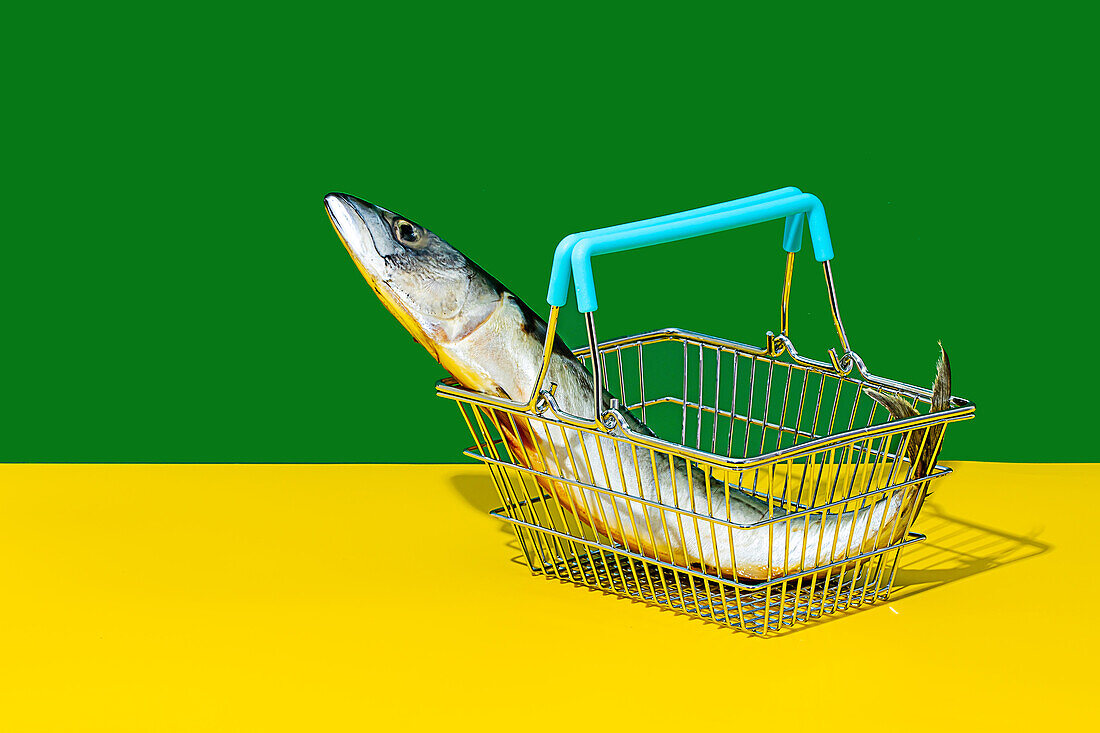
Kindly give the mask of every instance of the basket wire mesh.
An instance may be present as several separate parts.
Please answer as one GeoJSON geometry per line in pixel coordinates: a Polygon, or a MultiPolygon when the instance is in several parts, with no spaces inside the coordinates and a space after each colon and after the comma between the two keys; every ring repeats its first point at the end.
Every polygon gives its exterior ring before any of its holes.
{"type": "MultiPolygon", "coordinates": [[[[830,305],[843,352],[825,363],[799,355],[788,335],[788,307],[795,247],[788,250],[782,292],[779,336],[768,333],[766,347],[756,347],[673,327],[599,343],[591,311],[585,314],[589,346],[573,352],[613,397],[606,411],[601,390],[594,390],[594,419],[586,420],[558,409],[552,384],[523,403],[466,390],[453,378],[439,382],[437,393],[456,402],[475,443],[465,454],[487,464],[503,505],[491,513],[511,525],[532,572],[648,602],[760,635],[889,598],[901,548],[925,538],[910,530],[927,496],[929,482],[951,471],[935,464],[946,423],[973,417],[973,404],[955,396],[949,409],[933,412],[930,390],[872,375],[850,347],[841,321],[829,261],[822,262],[830,305]],[[919,414],[896,421],[866,393],[867,387],[904,397],[919,414]],[[747,495],[767,509],[758,521],[736,521],[730,511],[730,496],[747,495]],[[701,476],[706,502],[696,506],[696,486],[689,486],[690,506],[680,499],[684,487],[662,485],[661,467],[668,467],[664,481],[701,476]],[[746,560],[747,537],[767,550],[764,563],[746,560]],[[920,473],[914,458],[930,450],[932,467],[920,473]],[[725,516],[713,506],[712,486],[725,496],[725,516]],[[627,415],[641,421],[654,435],[629,428],[627,415]],[[629,489],[653,481],[655,495],[629,489]]],[[[560,306],[552,302],[542,368],[535,385],[545,384],[560,306]]]]}

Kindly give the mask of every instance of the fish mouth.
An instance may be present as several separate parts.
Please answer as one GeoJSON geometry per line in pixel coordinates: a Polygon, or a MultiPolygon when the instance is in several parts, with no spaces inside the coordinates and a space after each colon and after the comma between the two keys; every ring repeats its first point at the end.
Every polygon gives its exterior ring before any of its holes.
{"type": "Polygon", "coordinates": [[[438,348],[434,340],[427,334],[406,302],[406,297],[392,286],[387,273],[387,257],[404,249],[392,236],[388,216],[393,217],[393,213],[350,195],[334,192],[325,196],[324,201],[326,212],[337,234],[359,271],[386,309],[439,361],[438,348]]]}
{"type": "Polygon", "coordinates": [[[389,234],[389,226],[383,215],[384,209],[350,195],[336,192],[325,195],[324,203],[326,212],[338,235],[353,258],[364,266],[377,265],[380,258],[384,258],[398,252],[399,246],[389,234]]]}
{"type": "Polygon", "coordinates": [[[370,205],[345,194],[334,192],[326,195],[324,199],[325,210],[335,230],[346,246],[350,235],[357,228],[355,220],[357,217],[361,223],[366,224],[355,203],[370,205]]]}

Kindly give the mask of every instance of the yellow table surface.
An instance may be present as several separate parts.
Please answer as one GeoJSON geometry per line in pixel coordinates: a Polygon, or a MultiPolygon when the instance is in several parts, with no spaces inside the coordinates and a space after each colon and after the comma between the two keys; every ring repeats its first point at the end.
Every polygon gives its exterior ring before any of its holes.
{"type": "Polygon", "coordinates": [[[482,466],[282,465],[6,465],[0,471],[0,730],[271,730],[538,729],[733,730],[1040,730],[1095,718],[1098,649],[1095,619],[1099,465],[962,464],[938,485],[916,526],[930,541],[904,550],[893,599],[764,640],[657,607],[531,575],[509,528],[485,513],[498,502],[482,466]]]}

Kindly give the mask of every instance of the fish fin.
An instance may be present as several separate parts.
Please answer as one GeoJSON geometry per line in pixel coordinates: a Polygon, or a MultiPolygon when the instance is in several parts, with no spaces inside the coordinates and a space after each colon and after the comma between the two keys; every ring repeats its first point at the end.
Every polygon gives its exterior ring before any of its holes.
{"type": "MultiPolygon", "coordinates": [[[[906,454],[912,466],[910,480],[924,478],[933,468],[944,426],[940,424],[911,431],[906,448],[906,454]]],[[[940,355],[936,365],[936,374],[932,389],[930,413],[946,410],[951,407],[951,374],[949,358],[940,342],[940,355]]],[[[905,497],[894,522],[894,529],[887,541],[890,545],[903,539],[909,524],[910,516],[927,487],[927,483],[919,483],[905,489],[905,497]]],[[[920,413],[902,397],[872,389],[865,389],[864,393],[886,408],[894,421],[915,416],[920,413]]]]}
{"type": "MultiPolygon", "coordinates": [[[[907,456],[914,467],[911,478],[920,478],[926,476],[933,466],[938,450],[938,444],[944,428],[941,424],[912,431],[906,449],[907,456]]],[[[950,361],[940,341],[940,355],[936,364],[936,374],[932,388],[930,412],[937,412],[949,409],[951,405],[951,376],[950,361]]],[[[881,392],[871,388],[866,388],[863,393],[886,408],[893,421],[917,416],[920,412],[899,395],[881,392]]]]}
{"type": "Polygon", "coordinates": [[[950,408],[951,386],[951,376],[950,361],[941,342],[938,342],[940,349],[940,356],[936,365],[936,376],[933,384],[932,395],[932,405],[931,410],[935,412],[942,411],[950,408]]]}
{"type": "MultiPolygon", "coordinates": [[[[940,355],[936,365],[936,374],[932,389],[932,395],[930,412],[939,412],[949,409],[951,405],[951,378],[950,361],[940,341],[940,355]]],[[[933,466],[938,453],[938,445],[945,426],[940,424],[928,427],[928,435],[914,473],[918,478],[927,475],[933,466]]]]}
{"type": "MultiPolygon", "coordinates": [[[[919,411],[904,398],[896,394],[880,392],[874,389],[868,388],[863,391],[867,396],[887,409],[892,420],[899,420],[919,416],[919,411]]],[[[912,433],[906,446],[906,454],[911,463],[915,465],[919,458],[924,430],[920,429],[912,433]]]]}
{"type": "Polygon", "coordinates": [[[864,393],[873,400],[887,409],[892,420],[899,420],[915,416],[920,413],[907,401],[899,395],[881,392],[871,388],[865,388],[864,393]]]}

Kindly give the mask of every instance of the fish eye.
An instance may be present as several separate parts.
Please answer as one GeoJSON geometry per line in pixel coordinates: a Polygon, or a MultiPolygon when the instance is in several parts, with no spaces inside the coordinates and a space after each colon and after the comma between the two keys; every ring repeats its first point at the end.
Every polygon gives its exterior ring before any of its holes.
{"type": "Polygon", "coordinates": [[[421,233],[419,229],[415,224],[403,219],[398,219],[394,221],[393,228],[395,236],[401,243],[410,245],[415,244],[421,239],[421,233]]]}

